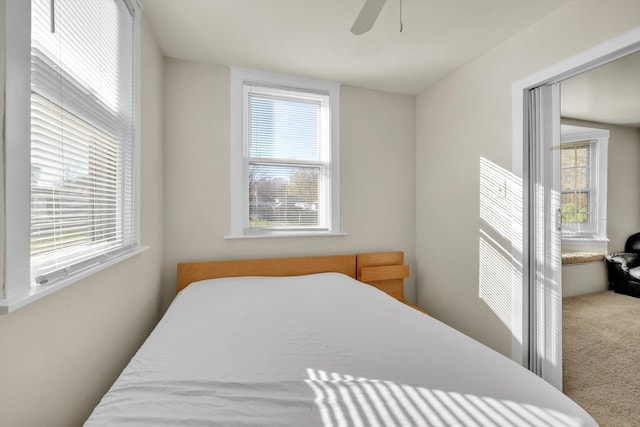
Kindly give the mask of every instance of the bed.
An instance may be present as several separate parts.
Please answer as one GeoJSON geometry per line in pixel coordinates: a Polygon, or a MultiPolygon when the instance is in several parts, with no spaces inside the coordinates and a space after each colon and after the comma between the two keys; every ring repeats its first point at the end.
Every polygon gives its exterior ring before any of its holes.
{"type": "Polygon", "coordinates": [[[178,293],[165,315],[87,420],[85,426],[472,426],[529,426],[584,427],[598,425],[585,411],[555,388],[510,360],[404,302],[398,286],[409,271],[395,253],[386,253],[285,259],[187,263],[178,265],[178,293]]]}

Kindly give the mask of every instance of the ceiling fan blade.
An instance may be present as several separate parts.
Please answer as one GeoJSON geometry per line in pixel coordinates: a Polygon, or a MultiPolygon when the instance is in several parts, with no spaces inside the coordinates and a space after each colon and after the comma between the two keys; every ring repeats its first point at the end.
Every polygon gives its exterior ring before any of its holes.
{"type": "Polygon", "coordinates": [[[386,1],[387,0],[366,0],[350,31],[357,36],[370,30],[373,26],[380,12],[386,1]]]}

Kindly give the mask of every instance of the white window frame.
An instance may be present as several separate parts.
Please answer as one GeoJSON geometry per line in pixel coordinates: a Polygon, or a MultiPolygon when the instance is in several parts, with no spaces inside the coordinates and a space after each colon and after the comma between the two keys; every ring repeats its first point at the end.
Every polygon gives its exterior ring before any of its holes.
{"type": "Polygon", "coordinates": [[[134,26],[133,40],[134,68],[134,117],[133,182],[135,221],[135,241],[139,244],[128,251],[116,254],[93,265],[89,265],[51,284],[32,286],[30,274],[30,215],[31,161],[30,144],[23,143],[30,140],[30,107],[31,83],[30,79],[31,55],[31,2],[23,0],[5,0],[5,127],[4,150],[5,214],[5,240],[4,244],[5,266],[3,290],[0,300],[0,314],[8,313],[53,293],[89,276],[140,253],[149,248],[139,245],[140,239],[140,118],[140,12],[143,6],[139,0],[123,0],[133,12],[134,26]]]}
{"type": "Polygon", "coordinates": [[[237,67],[231,67],[231,148],[230,152],[231,156],[231,232],[227,239],[242,238],[345,235],[340,230],[340,138],[339,109],[340,83],[331,82],[237,67]],[[330,200],[331,204],[329,226],[328,230],[283,230],[271,229],[249,230],[247,225],[248,219],[248,211],[247,198],[248,184],[245,179],[246,148],[245,129],[246,120],[245,115],[246,92],[244,88],[246,83],[316,92],[324,92],[329,94],[330,146],[330,183],[331,193],[330,200]]]}
{"type": "Polygon", "coordinates": [[[607,174],[609,130],[569,125],[561,125],[561,146],[572,145],[582,142],[588,142],[590,153],[590,182],[591,190],[590,205],[591,219],[588,226],[581,231],[573,230],[563,223],[562,236],[562,251],[573,251],[606,252],[608,245],[606,221],[607,215],[607,174]]]}

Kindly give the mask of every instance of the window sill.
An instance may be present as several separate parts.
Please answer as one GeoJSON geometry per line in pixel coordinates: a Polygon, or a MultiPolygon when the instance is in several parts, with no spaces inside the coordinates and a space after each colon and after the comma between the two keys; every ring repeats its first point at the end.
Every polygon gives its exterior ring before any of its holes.
{"type": "Polygon", "coordinates": [[[588,237],[569,237],[567,238],[563,237],[561,241],[562,252],[586,252],[603,254],[608,253],[608,246],[609,240],[607,239],[588,237]]]}
{"type": "Polygon", "coordinates": [[[133,250],[101,264],[92,267],[77,273],[72,276],[49,285],[44,285],[31,288],[27,294],[19,295],[7,298],[0,299],[0,314],[7,314],[54,293],[78,281],[88,277],[93,274],[105,269],[141,253],[150,248],[147,246],[140,246],[133,250]]]}
{"type": "Polygon", "coordinates": [[[600,253],[577,252],[573,253],[562,253],[562,266],[579,265],[583,264],[596,262],[600,262],[604,260],[604,254],[600,253]]]}
{"type": "Polygon", "coordinates": [[[605,243],[605,244],[609,242],[609,238],[603,238],[587,236],[583,237],[577,236],[568,236],[566,237],[562,237],[562,241],[564,242],[579,243],[583,242],[594,243],[605,243]]]}
{"type": "Polygon", "coordinates": [[[274,232],[270,233],[261,234],[241,235],[236,235],[226,236],[223,238],[227,240],[244,239],[268,238],[297,237],[321,237],[342,236],[346,236],[348,233],[336,232],[293,232],[289,233],[283,232],[274,232]]]}

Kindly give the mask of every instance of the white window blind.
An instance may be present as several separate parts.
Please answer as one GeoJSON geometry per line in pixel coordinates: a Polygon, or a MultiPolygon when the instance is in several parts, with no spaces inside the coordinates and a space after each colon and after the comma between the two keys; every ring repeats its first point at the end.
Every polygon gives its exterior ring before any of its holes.
{"type": "Polygon", "coordinates": [[[37,284],[48,284],[106,260],[137,245],[137,238],[134,198],[134,22],[131,10],[123,0],[32,0],[31,16],[31,225],[30,230],[31,280],[37,284]]]}
{"type": "Polygon", "coordinates": [[[246,215],[245,228],[247,233],[269,230],[293,231],[300,230],[328,231],[331,227],[331,129],[328,93],[245,83],[244,88],[245,112],[245,210],[246,215]]]}

